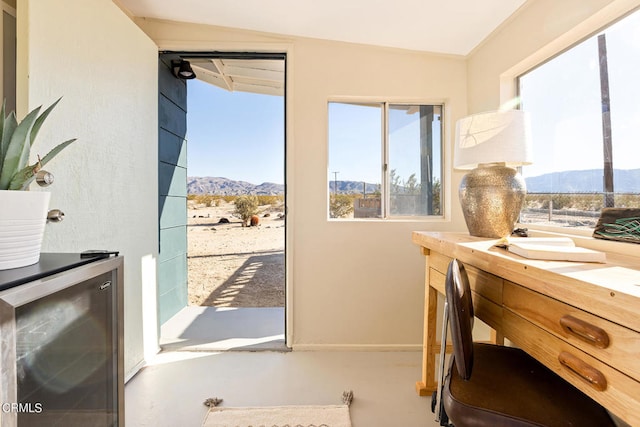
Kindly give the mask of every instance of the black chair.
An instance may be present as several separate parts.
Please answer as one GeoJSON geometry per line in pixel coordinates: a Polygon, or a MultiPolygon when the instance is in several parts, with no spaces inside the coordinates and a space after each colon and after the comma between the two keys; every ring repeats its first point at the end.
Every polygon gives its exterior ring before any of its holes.
{"type": "Polygon", "coordinates": [[[469,281],[463,265],[454,259],[449,265],[446,278],[446,296],[438,390],[431,405],[441,425],[449,425],[449,421],[457,427],[476,426],[593,426],[602,427],[616,425],[603,407],[526,353],[517,348],[472,342],[472,330],[474,315],[469,281]],[[447,320],[449,316],[453,346],[453,354],[446,377],[443,381],[447,320]]]}

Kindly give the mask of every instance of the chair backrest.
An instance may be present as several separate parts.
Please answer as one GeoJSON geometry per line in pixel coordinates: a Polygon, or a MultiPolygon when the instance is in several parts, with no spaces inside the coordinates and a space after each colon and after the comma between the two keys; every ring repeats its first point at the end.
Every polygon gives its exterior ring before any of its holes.
{"type": "Polygon", "coordinates": [[[454,358],[459,375],[464,379],[470,379],[473,363],[473,341],[472,332],[474,316],[471,292],[469,281],[463,265],[455,259],[449,263],[446,279],[445,289],[449,310],[450,326],[454,352],[454,358]]]}

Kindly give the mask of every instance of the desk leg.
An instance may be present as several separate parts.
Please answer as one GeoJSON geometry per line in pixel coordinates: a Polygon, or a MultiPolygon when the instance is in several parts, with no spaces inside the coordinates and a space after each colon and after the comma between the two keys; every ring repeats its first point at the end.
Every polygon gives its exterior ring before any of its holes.
{"type": "Polygon", "coordinates": [[[500,332],[493,329],[492,328],[490,332],[491,334],[490,339],[493,344],[502,345],[504,345],[504,335],[500,332]]]}
{"type": "Polygon", "coordinates": [[[437,308],[438,298],[438,294],[437,290],[429,285],[428,267],[427,269],[424,312],[423,349],[422,380],[416,383],[416,390],[420,396],[428,396],[437,389],[437,384],[435,364],[435,358],[439,348],[436,339],[437,308]]]}

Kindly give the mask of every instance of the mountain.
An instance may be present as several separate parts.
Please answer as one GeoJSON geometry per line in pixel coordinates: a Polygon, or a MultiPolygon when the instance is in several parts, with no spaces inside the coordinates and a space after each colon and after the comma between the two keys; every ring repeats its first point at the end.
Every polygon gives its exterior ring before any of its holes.
{"type": "MultiPolygon", "coordinates": [[[[602,192],[603,188],[603,173],[601,169],[595,169],[593,170],[569,171],[556,172],[533,177],[525,178],[528,193],[583,193],[602,192]]],[[[614,169],[614,189],[616,193],[640,193],[640,169],[625,170],[614,169]]]]}
{"type": "MultiPolygon", "coordinates": [[[[585,193],[602,192],[602,170],[596,169],[592,170],[570,171],[558,172],[525,178],[528,193],[585,193]]],[[[284,193],[284,185],[272,183],[253,184],[245,181],[238,181],[220,177],[187,177],[188,194],[243,195],[241,194],[275,195],[284,193]]],[[[617,193],[640,193],[640,169],[625,170],[617,169],[614,172],[614,188],[617,193]]],[[[380,189],[379,185],[360,181],[337,181],[338,193],[343,194],[362,194],[366,184],[366,194],[372,194],[380,189]]],[[[335,192],[336,181],[330,180],[327,187],[331,193],[335,192]]]]}
{"type": "MultiPolygon", "coordinates": [[[[337,189],[339,194],[362,194],[364,186],[366,185],[366,193],[371,194],[375,192],[380,190],[380,186],[377,184],[366,183],[361,181],[342,181],[338,180],[337,183],[337,189]]],[[[335,192],[336,181],[329,181],[329,191],[334,194],[335,192]]]]}
{"type": "MultiPolygon", "coordinates": [[[[603,191],[603,173],[601,169],[569,171],[558,172],[525,178],[528,193],[598,193],[603,191]]],[[[614,169],[614,189],[616,193],[640,193],[640,169],[634,169],[628,170],[614,169]]],[[[338,193],[343,194],[362,194],[365,183],[361,181],[342,181],[337,181],[338,193]]],[[[378,184],[366,183],[366,193],[371,194],[380,189],[378,184]]],[[[331,194],[335,192],[336,181],[329,180],[328,187],[331,194]]]]}
{"type": "Polygon", "coordinates": [[[220,177],[187,177],[187,190],[188,194],[204,194],[227,195],[241,195],[245,194],[266,195],[276,195],[284,193],[284,185],[267,182],[257,185],[244,181],[238,181],[220,177]]]}

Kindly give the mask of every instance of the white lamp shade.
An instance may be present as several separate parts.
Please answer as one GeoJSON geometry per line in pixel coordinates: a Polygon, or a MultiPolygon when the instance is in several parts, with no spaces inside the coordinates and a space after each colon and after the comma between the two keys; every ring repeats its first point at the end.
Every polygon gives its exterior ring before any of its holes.
{"type": "Polygon", "coordinates": [[[504,163],[508,166],[515,167],[532,163],[532,157],[530,123],[528,114],[521,110],[506,110],[481,113],[465,117],[457,121],[456,125],[454,159],[454,169],[475,169],[479,164],[498,163],[504,163]]]}

